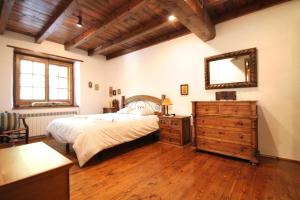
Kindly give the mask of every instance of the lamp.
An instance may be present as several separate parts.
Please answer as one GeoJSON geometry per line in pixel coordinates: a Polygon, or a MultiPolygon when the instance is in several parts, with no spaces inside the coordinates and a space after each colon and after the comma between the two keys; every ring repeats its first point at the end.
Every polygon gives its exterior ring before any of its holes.
{"type": "Polygon", "coordinates": [[[169,105],[173,105],[173,104],[169,98],[165,98],[162,103],[163,106],[166,106],[167,111],[166,116],[169,116],[168,111],[168,107],[169,105]]]}
{"type": "Polygon", "coordinates": [[[78,21],[76,25],[77,27],[81,28],[83,26],[82,22],[82,18],[79,14],[79,16],[77,16],[78,21]]]}

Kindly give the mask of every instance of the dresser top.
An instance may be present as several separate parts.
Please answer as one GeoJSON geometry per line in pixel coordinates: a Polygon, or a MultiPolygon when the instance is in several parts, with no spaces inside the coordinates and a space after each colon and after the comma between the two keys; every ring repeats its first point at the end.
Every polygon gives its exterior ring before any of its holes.
{"type": "Polygon", "coordinates": [[[211,100],[213,101],[193,101],[191,102],[196,102],[211,103],[240,103],[238,102],[243,103],[248,103],[246,102],[251,103],[255,103],[258,101],[256,100],[217,100],[219,101],[215,100],[211,100]]]}
{"type": "Polygon", "coordinates": [[[0,149],[0,156],[1,160],[0,165],[0,186],[25,179],[31,177],[56,169],[64,167],[72,167],[73,162],[62,155],[41,141],[36,143],[28,144],[15,147],[0,149]]]}

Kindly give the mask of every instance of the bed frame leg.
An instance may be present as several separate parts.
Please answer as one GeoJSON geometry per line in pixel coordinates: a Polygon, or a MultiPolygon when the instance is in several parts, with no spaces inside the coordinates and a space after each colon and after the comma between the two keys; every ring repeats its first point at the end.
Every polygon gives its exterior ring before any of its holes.
{"type": "Polygon", "coordinates": [[[69,154],[70,154],[70,144],[68,143],[66,143],[66,153],[69,154]]]}

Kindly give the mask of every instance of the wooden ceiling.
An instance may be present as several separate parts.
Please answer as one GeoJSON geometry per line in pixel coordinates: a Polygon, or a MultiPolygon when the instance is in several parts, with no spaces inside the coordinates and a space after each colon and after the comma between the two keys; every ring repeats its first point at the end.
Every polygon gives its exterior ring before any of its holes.
{"type": "Polygon", "coordinates": [[[87,51],[89,55],[101,54],[110,59],[144,48],[178,37],[185,35],[192,32],[197,36],[204,41],[212,40],[216,35],[214,25],[221,22],[280,3],[288,1],[289,0],[0,0],[0,34],[7,30],[27,35],[34,37],[37,43],[41,43],[45,40],[63,44],[66,50],[77,48],[87,51]],[[83,27],[77,28],[78,16],[81,16],[83,21],[83,27]],[[168,21],[168,16],[172,14],[178,19],[172,21],[168,21]]]}

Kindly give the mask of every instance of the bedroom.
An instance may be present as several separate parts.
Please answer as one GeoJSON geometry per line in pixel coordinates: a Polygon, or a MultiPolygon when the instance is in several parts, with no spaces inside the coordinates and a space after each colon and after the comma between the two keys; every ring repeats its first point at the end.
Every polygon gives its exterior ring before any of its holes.
{"type": "MultiPolygon", "coordinates": [[[[126,54],[108,60],[102,55],[88,56],[87,48],[101,45],[109,33],[101,33],[97,38],[70,50],[65,50],[65,43],[71,40],[97,22],[94,18],[100,18],[94,10],[98,9],[105,13],[105,6],[109,7],[111,12],[125,5],[127,11],[132,10],[132,5],[142,1],[90,1],[67,1],[76,7],[55,31],[39,44],[35,41],[38,34],[55,13],[63,10],[59,0],[52,1],[38,0],[15,0],[5,23],[3,12],[4,1],[1,1],[1,28],[6,24],[0,39],[1,64],[0,71],[0,110],[25,114],[29,129],[30,143],[41,141],[49,145],[74,162],[70,170],[70,178],[69,199],[76,199],[295,199],[299,199],[300,173],[300,137],[298,133],[300,118],[299,108],[300,104],[300,95],[298,90],[300,69],[299,45],[300,25],[300,2],[296,0],[290,1],[227,1],[223,0],[213,1],[185,1],[204,3],[204,7],[208,10],[209,16],[217,21],[213,26],[216,33],[214,38],[205,42],[194,33],[182,31],[179,36],[165,37],[158,41],[137,38],[138,42],[132,42],[122,46],[126,54]],[[66,113],[76,113],[82,115],[103,113],[103,108],[110,107],[113,99],[118,99],[121,109],[122,95],[126,98],[138,95],[147,95],[161,99],[164,94],[171,100],[173,105],[169,106],[169,113],[179,115],[189,116],[192,125],[192,101],[215,101],[215,91],[236,91],[236,101],[257,100],[259,165],[253,167],[247,161],[201,151],[194,152],[195,142],[191,136],[189,143],[182,147],[147,138],[116,147],[93,158],[87,166],[79,167],[76,154],[73,148],[68,155],[63,144],[46,137],[46,127],[41,115],[45,113],[59,113],[58,116],[46,116],[46,123],[53,118],[65,117],[66,113]],[[74,105],[70,107],[30,108],[15,109],[14,97],[14,68],[15,64],[14,51],[32,51],[32,55],[42,51],[42,57],[54,56],[57,60],[64,58],[75,60],[74,69],[74,105]],[[205,58],[250,48],[257,48],[257,87],[220,89],[205,89],[205,58]],[[42,131],[35,130],[38,126],[29,120],[34,113],[34,119],[40,119],[37,123],[43,123],[42,131]],[[181,95],[180,86],[188,83],[188,95],[181,95]],[[116,94],[110,97],[109,90],[111,86],[116,94]],[[83,28],[75,26],[82,20],[83,28]],[[146,181],[141,184],[137,184],[142,180],[146,181]],[[99,88],[95,89],[97,83],[99,88]]],[[[161,20],[168,20],[169,10],[146,6],[138,9],[139,14],[131,13],[122,17],[126,26],[131,26],[134,33],[138,34],[139,28],[135,31],[135,20],[152,16],[157,17],[161,20]]],[[[176,28],[185,28],[176,17],[167,30],[153,34],[152,38],[172,30],[172,24],[176,23],[176,28]]],[[[130,37],[130,31],[121,26],[109,37],[120,37],[120,33],[126,32],[125,36],[130,37]]],[[[1,169],[9,160],[1,159],[1,169]]],[[[20,147],[25,143],[21,141],[15,144],[20,147]]],[[[4,143],[5,148],[11,144],[4,143]]],[[[9,147],[1,150],[14,149],[9,147]]],[[[1,181],[6,177],[2,174],[1,181]]]]}

